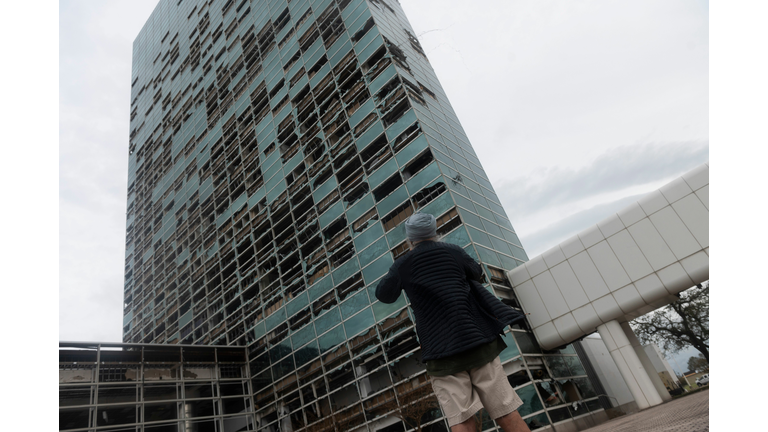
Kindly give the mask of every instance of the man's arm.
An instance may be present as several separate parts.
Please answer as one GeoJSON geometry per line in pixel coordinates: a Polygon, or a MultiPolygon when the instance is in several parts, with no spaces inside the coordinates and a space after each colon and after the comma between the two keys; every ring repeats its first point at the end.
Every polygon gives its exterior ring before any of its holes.
{"type": "Polygon", "coordinates": [[[399,298],[402,288],[402,286],[398,270],[398,262],[395,262],[390,268],[387,274],[379,282],[376,288],[375,294],[378,300],[386,304],[394,303],[399,298]]]}

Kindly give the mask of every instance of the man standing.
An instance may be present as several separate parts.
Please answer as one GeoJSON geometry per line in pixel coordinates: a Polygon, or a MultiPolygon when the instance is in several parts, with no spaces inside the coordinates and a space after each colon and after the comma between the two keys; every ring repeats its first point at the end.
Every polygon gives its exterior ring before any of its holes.
{"type": "Polygon", "coordinates": [[[501,366],[498,355],[506,346],[500,335],[505,327],[523,318],[523,315],[501,302],[481,285],[482,270],[480,265],[458,246],[437,241],[435,216],[416,212],[405,223],[406,232],[411,250],[394,262],[386,276],[380,281],[376,289],[376,296],[382,303],[392,303],[397,300],[402,290],[406,292],[416,319],[416,329],[422,349],[422,359],[425,363],[435,393],[453,432],[475,431],[473,416],[484,407],[505,432],[521,432],[529,429],[516,410],[523,402],[511,387],[501,366]]]}

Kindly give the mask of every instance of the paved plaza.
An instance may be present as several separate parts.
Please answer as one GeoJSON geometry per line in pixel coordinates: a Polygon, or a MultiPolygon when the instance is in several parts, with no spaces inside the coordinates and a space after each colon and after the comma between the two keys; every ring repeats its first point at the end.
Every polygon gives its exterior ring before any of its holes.
{"type": "Polygon", "coordinates": [[[695,432],[709,431],[709,390],[704,390],[634,414],[619,417],[595,427],[588,429],[584,432],[695,432]]]}

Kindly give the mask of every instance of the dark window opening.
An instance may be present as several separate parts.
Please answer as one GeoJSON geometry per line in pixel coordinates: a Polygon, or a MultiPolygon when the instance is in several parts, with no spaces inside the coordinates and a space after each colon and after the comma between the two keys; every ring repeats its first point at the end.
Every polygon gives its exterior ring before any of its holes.
{"type": "Polygon", "coordinates": [[[418,39],[406,29],[404,29],[408,37],[410,44],[413,49],[424,57],[427,58],[427,57],[418,39]]]}
{"type": "Polygon", "coordinates": [[[324,171],[323,171],[319,174],[318,175],[313,182],[313,189],[317,189],[320,185],[324,184],[333,174],[333,172],[330,166],[326,166],[324,171]]]}
{"type": "Polygon", "coordinates": [[[350,259],[355,253],[354,245],[350,241],[346,246],[342,247],[332,255],[330,259],[333,267],[337,268],[350,259]]]}
{"type": "Polygon", "coordinates": [[[358,79],[362,76],[357,67],[357,58],[354,50],[350,50],[348,54],[333,68],[334,75],[336,75],[336,81],[344,91],[343,83],[357,71],[358,79]]]}
{"type": "Polygon", "coordinates": [[[275,21],[274,25],[275,29],[275,32],[278,33],[284,28],[289,21],[290,20],[290,16],[288,8],[286,8],[278,17],[275,21]]]}
{"type": "Polygon", "coordinates": [[[386,54],[386,47],[382,47],[372,55],[369,58],[366,62],[361,65],[362,71],[368,75],[372,79],[382,70],[389,64],[389,60],[385,58],[386,54]],[[380,60],[385,59],[384,62],[380,60]]]}
{"type": "Polygon", "coordinates": [[[369,190],[369,186],[367,182],[363,182],[351,191],[344,197],[344,201],[350,206],[358,200],[367,194],[369,190]]]}
{"type": "Polygon", "coordinates": [[[354,222],[353,227],[353,231],[358,233],[363,231],[366,227],[367,228],[371,221],[375,221],[378,220],[378,216],[376,208],[372,208],[371,210],[359,218],[354,222]]]}
{"type": "Polygon", "coordinates": [[[347,227],[346,217],[342,215],[342,217],[331,224],[323,231],[323,235],[326,240],[330,240],[331,239],[347,227]]]}
{"type": "Polygon", "coordinates": [[[360,154],[366,172],[370,174],[385,162],[389,160],[393,154],[389,145],[385,134],[383,134],[366,147],[360,154]]]}
{"type": "Polygon", "coordinates": [[[396,208],[387,215],[382,218],[382,223],[386,232],[387,232],[394,228],[415,212],[409,200],[404,203],[396,208]]]}
{"type": "MultiPolygon", "coordinates": [[[[400,88],[400,81],[398,77],[394,77],[377,92],[375,96],[375,100],[377,104],[381,104],[392,92],[400,88]]],[[[402,92],[395,94],[399,95],[403,93],[402,92]]]]}
{"type": "Polygon", "coordinates": [[[314,162],[319,160],[325,151],[325,147],[322,142],[319,138],[313,138],[306,146],[303,151],[304,152],[307,164],[312,165],[314,162]]]}
{"type": "Polygon", "coordinates": [[[381,186],[377,187],[373,192],[376,202],[378,202],[398,188],[403,182],[402,178],[399,173],[395,173],[394,175],[384,182],[383,182],[381,186]]]}
{"type": "Polygon", "coordinates": [[[289,319],[289,326],[291,330],[297,330],[309,322],[311,318],[310,308],[306,308],[289,319]]]}
{"type": "Polygon", "coordinates": [[[319,248],[321,247],[323,243],[320,236],[316,236],[309,241],[303,244],[300,250],[302,256],[305,260],[309,260],[310,256],[319,248]]]}
{"type": "Polygon", "coordinates": [[[402,256],[410,250],[408,243],[404,241],[404,242],[400,244],[391,250],[392,255],[395,260],[402,256]]]}
{"type": "Polygon", "coordinates": [[[356,292],[360,289],[365,287],[365,283],[362,278],[361,273],[358,272],[353,276],[340,284],[336,288],[337,295],[340,301],[344,301],[348,296],[356,292]]]}
{"type": "Polygon", "coordinates": [[[418,82],[419,88],[425,93],[432,98],[432,99],[437,100],[436,94],[429,89],[425,86],[422,83],[418,82]]]}
{"type": "Polygon", "coordinates": [[[409,95],[419,103],[423,106],[426,106],[426,101],[423,96],[422,90],[411,83],[411,82],[406,79],[402,80],[407,88],[407,90],[409,95]]]}
{"type": "Polygon", "coordinates": [[[301,51],[297,51],[292,58],[290,58],[283,67],[284,71],[289,71],[294,64],[301,58],[301,51]]]}
{"type": "Polygon", "coordinates": [[[410,108],[410,104],[407,98],[400,102],[393,108],[382,118],[382,122],[385,128],[389,127],[390,125],[394,123],[402,117],[410,108]]]}
{"type": "Polygon", "coordinates": [[[363,27],[352,36],[352,42],[356,42],[363,38],[363,37],[374,25],[374,21],[372,17],[366,21],[366,22],[363,27]]]}
{"type": "Polygon", "coordinates": [[[410,72],[410,68],[407,62],[407,56],[400,47],[395,44],[385,37],[383,37],[387,48],[392,55],[392,58],[403,68],[410,72]]]}
{"type": "Polygon", "coordinates": [[[489,273],[490,282],[510,287],[509,281],[507,279],[506,275],[504,271],[490,266],[487,266],[489,273]]]}
{"type": "Polygon", "coordinates": [[[355,127],[354,131],[354,135],[359,137],[376,121],[378,117],[374,111],[365,118],[355,127]]]}
{"type": "Polygon", "coordinates": [[[429,148],[427,150],[415,159],[408,163],[408,165],[402,170],[403,176],[406,181],[411,177],[420,171],[432,162],[434,158],[429,148]]]}
{"type": "Polygon", "coordinates": [[[274,114],[276,114],[281,111],[284,107],[288,105],[289,101],[288,94],[286,94],[277,104],[273,110],[272,110],[274,114]]]}
{"type": "Polygon", "coordinates": [[[319,36],[319,32],[313,23],[311,26],[299,40],[300,51],[306,53],[308,49],[312,46],[319,36]]]}
{"type": "Polygon", "coordinates": [[[418,123],[414,123],[414,124],[407,128],[394,139],[393,144],[393,149],[396,154],[398,152],[409,144],[421,133],[421,129],[418,123]]]}
{"type": "Polygon", "coordinates": [[[340,196],[338,189],[334,189],[327,197],[321,200],[318,204],[317,208],[318,214],[321,214],[331,206],[337,202],[340,196]]]}
{"type": "Polygon", "coordinates": [[[423,208],[443,193],[446,189],[445,185],[442,181],[432,186],[426,187],[414,194],[413,199],[414,204],[417,209],[423,208]]]}
{"type": "Polygon", "coordinates": [[[448,212],[436,219],[437,234],[441,236],[448,233],[461,224],[461,220],[455,207],[448,212]]]}
{"type": "Polygon", "coordinates": [[[315,317],[330,309],[337,304],[336,297],[334,291],[330,291],[312,304],[312,312],[315,317]]]}
{"type": "Polygon", "coordinates": [[[323,55],[308,72],[308,76],[310,79],[314,77],[320,70],[328,61],[327,56],[323,55]]]}
{"type": "Polygon", "coordinates": [[[381,9],[382,7],[387,9],[391,13],[395,14],[395,11],[383,0],[371,0],[371,4],[372,3],[376,6],[381,9]]]}

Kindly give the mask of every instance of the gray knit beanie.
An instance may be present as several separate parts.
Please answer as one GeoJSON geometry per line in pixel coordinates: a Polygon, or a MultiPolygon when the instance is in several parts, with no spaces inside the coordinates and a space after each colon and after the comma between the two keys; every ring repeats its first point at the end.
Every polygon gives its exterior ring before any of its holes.
{"type": "Polygon", "coordinates": [[[409,217],[405,222],[405,226],[407,237],[409,241],[419,241],[428,239],[436,236],[436,221],[434,215],[417,212],[409,217]]]}

